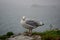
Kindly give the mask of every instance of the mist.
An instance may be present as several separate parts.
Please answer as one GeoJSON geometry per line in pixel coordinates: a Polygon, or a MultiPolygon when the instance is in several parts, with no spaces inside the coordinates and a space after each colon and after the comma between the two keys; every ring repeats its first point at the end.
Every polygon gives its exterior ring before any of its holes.
{"type": "Polygon", "coordinates": [[[26,16],[26,17],[40,21],[44,22],[46,24],[44,26],[40,27],[37,28],[32,31],[42,31],[50,29],[49,28],[49,24],[53,24],[54,26],[54,28],[60,28],[60,0],[0,0],[0,34],[4,34],[9,31],[14,31],[12,32],[17,33],[23,32],[26,30],[21,26],[20,21],[22,17],[22,16],[26,16]]]}

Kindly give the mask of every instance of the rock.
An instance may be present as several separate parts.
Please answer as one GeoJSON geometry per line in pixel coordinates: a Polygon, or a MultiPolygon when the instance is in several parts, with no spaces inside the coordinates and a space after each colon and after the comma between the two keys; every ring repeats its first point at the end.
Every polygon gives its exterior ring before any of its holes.
{"type": "Polygon", "coordinates": [[[17,40],[14,38],[8,38],[8,40],[17,40]]]}
{"type": "Polygon", "coordinates": [[[33,40],[33,38],[28,36],[20,35],[21,36],[17,36],[13,38],[9,38],[8,40],[33,40]]]}
{"type": "Polygon", "coordinates": [[[34,35],[31,37],[35,39],[33,40],[41,40],[41,36],[39,35],[34,35]]]}
{"type": "Polygon", "coordinates": [[[41,40],[41,36],[39,35],[34,35],[28,36],[25,32],[24,34],[13,36],[7,39],[10,40],[41,40]]]}

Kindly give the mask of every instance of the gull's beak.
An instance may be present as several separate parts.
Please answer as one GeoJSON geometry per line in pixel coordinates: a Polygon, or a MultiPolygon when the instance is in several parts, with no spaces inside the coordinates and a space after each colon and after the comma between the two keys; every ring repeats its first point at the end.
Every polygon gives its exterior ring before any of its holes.
{"type": "Polygon", "coordinates": [[[27,17],[23,16],[23,19],[27,17]]]}
{"type": "Polygon", "coordinates": [[[42,22],[40,22],[40,26],[43,26],[45,24],[42,22]]]}
{"type": "Polygon", "coordinates": [[[27,19],[25,18],[27,17],[23,16],[23,20],[27,19]]]}

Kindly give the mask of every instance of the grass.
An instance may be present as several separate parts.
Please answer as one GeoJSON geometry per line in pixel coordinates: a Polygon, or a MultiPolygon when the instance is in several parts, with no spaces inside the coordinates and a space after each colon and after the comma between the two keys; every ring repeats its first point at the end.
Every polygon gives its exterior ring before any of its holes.
{"type": "Polygon", "coordinates": [[[0,38],[1,40],[5,40],[11,36],[15,34],[12,32],[7,32],[6,35],[0,35],[0,38]]]}
{"type": "MultiPolygon", "coordinates": [[[[32,32],[32,36],[35,35],[40,35],[42,40],[60,40],[60,30],[48,30],[50,31],[40,32],[32,32]]],[[[5,40],[11,36],[15,34],[12,32],[7,32],[6,35],[0,35],[0,39],[3,40],[5,40]]]]}
{"type": "Polygon", "coordinates": [[[41,33],[39,32],[33,32],[32,35],[39,35],[43,38],[40,39],[45,40],[60,40],[60,30],[49,30],[51,31],[46,31],[41,33]]]}

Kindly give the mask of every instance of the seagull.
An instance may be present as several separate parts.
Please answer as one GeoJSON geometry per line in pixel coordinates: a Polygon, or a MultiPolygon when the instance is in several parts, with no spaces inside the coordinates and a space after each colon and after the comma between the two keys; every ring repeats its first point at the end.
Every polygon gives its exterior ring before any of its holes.
{"type": "Polygon", "coordinates": [[[28,19],[24,16],[23,16],[20,23],[21,23],[24,28],[29,29],[29,33],[32,33],[32,29],[34,29],[40,26],[43,26],[45,24],[41,22],[40,22],[30,19],[28,19]]]}

